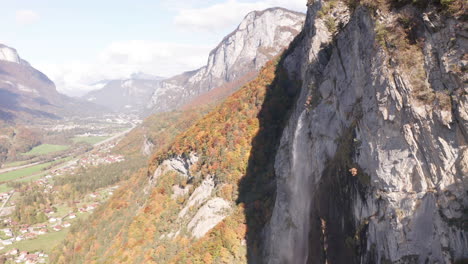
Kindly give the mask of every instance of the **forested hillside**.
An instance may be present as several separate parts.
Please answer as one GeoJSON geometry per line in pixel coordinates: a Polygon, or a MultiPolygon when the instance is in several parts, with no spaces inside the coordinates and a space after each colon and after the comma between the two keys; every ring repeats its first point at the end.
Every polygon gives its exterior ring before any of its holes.
{"type": "Polygon", "coordinates": [[[209,263],[222,260],[227,263],[241,263],[246,261],[245,234],[249,232],[249,245],[254,247],[258,233],[256,228],[262,226],[270,214],[275,188],[273,167],[274,155],[289,108],[292,106],[299,84],[289,81],[285,72],[277,61],[269,62],[258,77],[235,93],[222,104],[188,130],[177,137],[171,146],[158,152],[153,158],[148,170],[141,171],[125,184],[106,205],[102,206],[88,223],[83,223],[84,227],[71,233],[65,243],[57,249],[54,259],[59,263],[80,263],[84,262],[109,263],[169,263],[173,262],[192,263],[209,263]],[[222,222],[197,241],[186,225],[201,204],[195,204],[185,218],[178,217],[181,208],[187,205],[190,195],[209,178],[213,178],[215,183],[212,191],[207,196],[223,199],[229,205],[222,222]],[[198,162],[190,168],[192,177],[186,177],[173,170],[166,170],[156,179],[150,177],[164,161],[176,157],[186,157],[197,154],[198,162]],[[175,186],[190,189],[185,195],[174,196],[175,186]],[[179,234],[173,234],[179,229],[179,234]]]}

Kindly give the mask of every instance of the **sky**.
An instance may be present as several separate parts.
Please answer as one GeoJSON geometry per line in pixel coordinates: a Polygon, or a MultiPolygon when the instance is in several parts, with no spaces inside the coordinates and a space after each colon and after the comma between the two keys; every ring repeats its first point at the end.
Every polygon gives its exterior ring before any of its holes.
{"type": "Polygon", "coordinates": [[[133,73],[141,72],[163,77],[170,77],[183,72],[196,69],[206,64],[209,52],[228,34],[234,30],[248,12],[279,6],[301,12],[306,12],[306,0],[138,0],[0,0],[0,43],[16,49],[21,57],[31,63],[33,67],[43,72],[55,82],[58,91],[73,96],[80,96],[97,87],[92,85],[103,80],[126,79],[133,73]]]}

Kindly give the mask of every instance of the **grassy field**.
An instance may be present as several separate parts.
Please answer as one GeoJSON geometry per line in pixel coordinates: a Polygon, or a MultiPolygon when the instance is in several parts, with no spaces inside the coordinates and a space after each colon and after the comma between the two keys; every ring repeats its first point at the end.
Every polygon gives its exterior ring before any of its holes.
{"type": "Polygon", "coordinates": [[[102,141],[110,137],[104,136],[93,136],[89,137],[76,137],[71,140],[75,143],[84,142],[93,145],[102,141]]]}
{"type": "Polygon", "coordinates": [[[29,161],[16,161],[18,162],[13,162],[5,164],[4,164],[2,168],[8,168],[20,166],[25,165],[29,163],[29,161]]]}
{"type": "Polygon", "coordinates": [[[7,184],[1,184],[0,187],[0,193],[3,193],[11,191],[13,188],[7,186],[7,184]]]}
{"type": "Polygon", "coordinates": [[[54,162],[48,162],[46,163],[37,165],[17,170],[0,174],[0,182],[4,182],[13,180],[32,175],[41,171],[51,165],[54,162]]]}
{"type": "Polygon", "coordinates": [[[51,153],[65,150],[69,148],[69,146],[61,145],[43,144],[34,148],[28,152],[23,154],[24,155],[40,155],[47,154],[51,153]]]}
{"type": "Polygon", "coordinates": [[[18,170],[9,172],[2,174],[0,174],[0,182],[3,181],[8,181],[15,180],[18,182],[25,182],[34,181],[39,179],[45,176],[48,173],[37,173],[39,172],[44,168],[48,166],[54,166],[68,161],[72,159],[72,157],[67,157],[69,158],[65,158],[54,161],[49,162],[31,167],[18,170]],[[9,173],[14,174],[14,172],[18,172],[21,176],[16,177],[12,179],[4,180],[3,179],[3,175],[7,174],[9,173]],[[32,168],[34,167],[38,167],[30,172],[26,172],[25,174],[21,171],[32,168]],[[41,166],[41,165],[45,165],[46,166],[41,166]]]}
{"type": "Polygon", "coordinates": [[[36,174],[33,176],[24,177],[16,180],[16,182],[29,182],[38,180],[43,177],[46,176],[47,173],[38,173],[40,174],[36,174]]]}
{"type": "Polygon", "coordinates": [[[32,252],[39,251],[43,250],[44,252],[49,253],[57,244],[63,240],[68,232],[69,228],[57,232],[53,231],[44,235],[42,235],[35,239],[31,240],[24,240],[5,247],[1,252],[5,252],[13,248],[17,248],[21,251],[25,251],[32,252]]]}

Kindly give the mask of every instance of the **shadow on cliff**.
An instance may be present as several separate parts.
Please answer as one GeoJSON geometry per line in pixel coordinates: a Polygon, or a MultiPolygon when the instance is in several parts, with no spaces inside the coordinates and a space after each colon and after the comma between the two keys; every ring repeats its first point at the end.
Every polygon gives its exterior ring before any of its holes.
{"type": "MultiPolygon", "coordinates": [[[[287,72],[282,66],[285,59],[303,37],[301,33],[281,58],[276,69],[274,81],[268,88],[265,98],[258,115],[260,130],[251,142],[252,148],[245,177],[239,181],[239,196],[237,203],[244,203],[247,229],[246,239],[248,263],[264,263],[263,254],[265,243],[264,228],[271,218],[276,198],[276,178],[274,165],[282,134],[294,108],[302,86],[300,81],[289,79],[287,72]]],[[[357,192],[360,196],[364,195],[369,175],[359,175],[359,177],[352,177],[349,169],[358,166],[351,161],[356,154],[354,143],[355,136],[354,126],[343,130],[343,134],[339,139],[339,148],[338,155],[330,159],[326,166],[322,179],[319,183],[319,190],[314,195],[311,213],[309,240],[314,242],[309,245],[309,256],[306,263],[358,263],[361,250],[367,246],[359,242],[365,239],[354,239],[365,235],[367,225],[358,226],[346,215],[352,215],[352,203],[351,199],[357,192]],[[324,232],[322,226],[324,221],[328,231],[324,232]]],[[[331,45],[323,48],[318,57],[316,75],[320,76],[320,70],[324,68],[331,55],[331,45]]],[[[359,116],[361,108],[357,106],[355,116],[359,116]]]]}
{"type": "MultiPolygon", "coordinates": [[[[262,263],[262,255],[263,239],[262,230],[271,217],[275,201],[276,187],[274,164],[275,158],[282,134],[291,113],[301,86],[300,82],[288,79],[288,74],[282,66],[287,53],[286,51],[279,61],[275,73],[275,79],[268,88],[258,116],[259,122],[259,130],[257,134],[251,142],[252,147],[249,158],[246,174],[239,182],[239,197],[236,203],[243,203],[245,206],[245,212],[247,228],[247,233],[246,237],[247,245],[247,255],[249,263],[262,263]]],[[[298,41],[298,37],[293,44],[298,41]]]]}

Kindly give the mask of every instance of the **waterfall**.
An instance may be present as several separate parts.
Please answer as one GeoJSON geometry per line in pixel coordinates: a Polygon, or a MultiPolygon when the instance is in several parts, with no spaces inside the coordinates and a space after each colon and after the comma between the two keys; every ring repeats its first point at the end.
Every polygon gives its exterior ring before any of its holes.
{"type": "Polygon", "coordinates": [[[269,263],[290,263],[299,264],[307,262],[309,243],[308,237],[310,226],[310,210],[312,195],[312,171],[310,150],[311,146],[308,134],[309,129],[304,124],[307,119],[306,111],[303,111],[298,119],[296,128],[294,134],[290,156],[291,160],[290,175],[285,175],[285,182],[280,186],[277,187],[282,191],[281,198],[277,199],[275,208],[273,213],[271,225],[272,239],[270,242],[270,258],[269,263]]]}
{"type": "Polygon", "coordinates": [[[291,248],[295,251],[292,256],[293,258],[291,263],[306,263],[308,254],[308,244],[310,210],[311,200],[311,181],[310,150],[308,142],[307,131],[308,130],[304,125],[304,120],[306,115],[306,111],[303,111],[300,115],[294,136],[294,139],[292,151],[292,160],[290,194],[290,216],[294,225],[290,230],[292,237],[291,243],[295,245],[291,248]]]}

